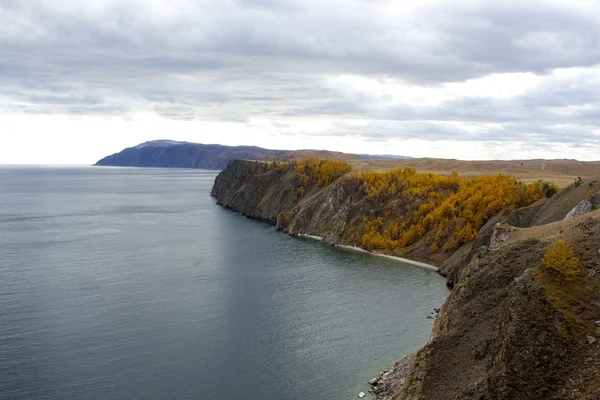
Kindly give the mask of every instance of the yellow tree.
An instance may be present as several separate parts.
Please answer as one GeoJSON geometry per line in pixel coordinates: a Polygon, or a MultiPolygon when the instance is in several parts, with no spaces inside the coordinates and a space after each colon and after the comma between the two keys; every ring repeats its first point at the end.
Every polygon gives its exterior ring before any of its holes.
{"type": "Polygon", "coordinates": [[[541,261],[542,266],[558,272],[568,280],[579,275],[580,271],[578,267],[580,262],[577,256],[575,256],[573,249],[570,245],[563,240],[558,240],[547,250],[541,261]]]}

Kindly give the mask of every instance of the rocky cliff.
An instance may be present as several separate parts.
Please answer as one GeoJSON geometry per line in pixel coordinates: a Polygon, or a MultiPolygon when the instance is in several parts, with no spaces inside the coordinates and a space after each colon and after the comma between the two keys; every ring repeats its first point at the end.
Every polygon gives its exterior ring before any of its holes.
{"type": "MultiPolygon", "coordinates": [[[[360,187],[360,182],[349,175],[340,177],[327,186],[321,186],[312,181],[304,188],[295,170],[284,170],[272,167],[266,163],[241,160],[233,160],[217,177],[211,194],[217,199],[218,204],[236,211],[246,216],[275,222],[278,229],[290,234],[304,234],[322,237],[325,242],[333,245],[340,244],[354,246],[359,246],[361,237],[365,229],[365,217],[380,213],[387,204],[367,199],[360,187]]],[[[415,260],[430,263],[440,262],[444,257],[426,250],[419,253],[418,249],[410,254],[415,260]]]]}
{"type": "Polygon", "coordinates": [[[243,160],[232,160],[228,165],[216,178],[211,195],[217,199],[218,204],[236,211],[246,216],[275,222],[280,213],[290,210],[298,204],[297,192],[299,185],[294,174],[288,171],[270,168],[267,163],[260,163],[243,160]]]}
{"type": "MultiPolygon", "coordinates": [[[[509,213],[501,212],[490,218],[480,229],[476,239],[453,251],[433,251],[425,236],[410,246],[406,256],[441,265],[441,272],[447,276],[454,289],[439,312],[430,341],[424,348],[400,361],[392,369],[375,380],[372,389],[380,399],[419,399],[428,400],[461,399],[597,399],[600,395],[600,232],[600,211],[596,211],[599,182],[593,179],[584,179],[555,195],[509,213]],[[558,239],[569,244],[578,258],[577,276],[568,279],[541,265],[543,256],[558,239]]],[[[232,161],[217,178],[212,193],[221,204],[251,217],[277,222],[278,228],[289,233],[303,233],[321,236],[328,242],[354,245],[367,228],[365,220],[375,216],[397,218],[391,210],[410,211],[398,196],[367,195],[363,181],[351,173],[341,176],[326,186],[314,181],[300,181],[296,170],[243,161],[232,161]]],[[[442,212],[449,212],[441,202],[442,212]]],[[[482,195],[474,190],[470,196],[482,195]]]]}
{"type": "Polygon", "coordinates": [[[483,246],[460,272],[460,278],[436,319],[431,339],[427,345],[384,376],[375,387],[380,399],[541,399],[597,399],[600,393],[600,260],[598,239],[600,235],[600,213],[596,211],[573,219],[525,229],[499,225],[495,236],[501,238],[489,247],[483,246]],[[572,246],[579,260],[579,276],[568,280],[542,266],[540,261],[550,246],[561,238],[572,246]]]}
{"type": "Polygon", "coordinates": [[[478,229],[488,220],[507,207],[527,205],[541,197],[550,186],[539,184],[521,185],[513,178],[501,175],[486,177],[462,178],[455,174],[448,176],[417,172],[412,168],[398,169],[383,173],[367,172],[350,172],[350,166],[343,162],[313,159],[309,161],[286,163],[270,163],[235,160],[217,177],[212,193],[220,204],[248,216],[276,222],[279,229],[291,234],[304,234],[320,236],[328,243],[363,247],[368,250],[411,259],[439,266],[457,248],[475,238],[478,229]]]}

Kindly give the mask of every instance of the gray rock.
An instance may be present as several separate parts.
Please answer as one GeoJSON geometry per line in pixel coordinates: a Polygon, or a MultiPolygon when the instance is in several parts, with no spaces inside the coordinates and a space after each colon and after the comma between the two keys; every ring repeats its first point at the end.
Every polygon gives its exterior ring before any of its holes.
{"type": "Polygon", "coordinates": [[[370,380],[369,379],[368,383],[373,386],[377,385],[378,382],[378,378],[374,378],[370,380]]]}
{"type": "Polygon", "coordinates": [[[508,241],[510,238],[510,233],[516,229],[510,225],[503,223],[497,223],[494,228],[491,239],[490,240],[490,244],[489,248],[492,249],[496,248],[500,243],[508,241]]]}
{"type": "Polygon", "coordinates": [[[592,344],[596,342],[596,338],[591,335],[587,335],[586,337],[587,339],[589,344],[592,344]]]}
{"type": "Polygon", "coordinates": [[[588,200],[582,200],[581,202],[576,205],[573,209],[571,209],[564,219],[566,220],[589,212],[593,210],[593,206],[591,202],[588,200]]]}
{"type": "Polygon", "coordinates": [[[588,213],[600,207],[600,196],[597,192],[590,197],[590,198],[583,200],[572,209],[567,215],[564,219],[566,220],[574,217],[580,215],[588,213]]]}

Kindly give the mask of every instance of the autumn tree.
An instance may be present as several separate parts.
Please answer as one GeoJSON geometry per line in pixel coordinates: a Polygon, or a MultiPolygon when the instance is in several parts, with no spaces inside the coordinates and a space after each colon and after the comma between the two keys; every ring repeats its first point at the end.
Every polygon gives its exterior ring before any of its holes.
{"type": "Polygon", "coordinates": [[[548,249],[541,260],[541,265],[546,268],[556,271],[567,280],[579,275],[580,272],[579,267],[580,262],[577,256],[575,256],[573,248],[563,240],[558,240],[548,249]]]}

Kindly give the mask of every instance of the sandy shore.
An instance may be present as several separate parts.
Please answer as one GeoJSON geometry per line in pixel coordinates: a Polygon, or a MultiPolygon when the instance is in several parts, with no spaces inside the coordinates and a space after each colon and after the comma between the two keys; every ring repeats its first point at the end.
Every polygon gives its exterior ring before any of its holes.
{"type": "MultiPolygon", "coordinates": [[[[336,244],[335,247],[338,247],[368,254],[375,256],[382,257],[404,263],[412,265],[429,270],[438,271],[438,268],[433,265],[401,257],[394,256],[378,253],[371,252],[359,247],[353,246],[344,245],[336,244]]],[[[297,236],[311,239],[316,240],[323,241],[322,237],[314,235],[302,234],[297,234],[297,236]]]]}

